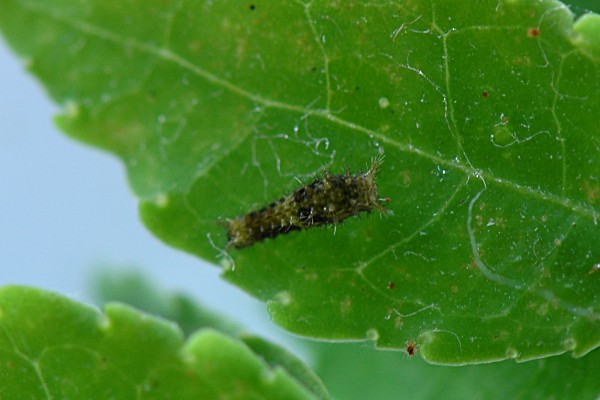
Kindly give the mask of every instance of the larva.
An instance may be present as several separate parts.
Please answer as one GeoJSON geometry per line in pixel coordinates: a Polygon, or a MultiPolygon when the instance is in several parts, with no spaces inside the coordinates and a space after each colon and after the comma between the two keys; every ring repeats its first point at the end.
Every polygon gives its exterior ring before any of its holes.
{"type": "Polygon", "coordinates": [[[382,162],[382,157],[373,159],[370,169],[366,172],[350,176],[349,172],[343,175],[332,175],[326,172],[323,177],[264,207],[233,219],[228,219],[226,223],[228,234],[228,247],[244,248],[264,239],[274,237],[294,231],[329,224],[339,223],[349,217],[357,215],[362,212],[369,212],[374,208],[384,212],[388,211],[381,205],[375,180],[376,174],[382,162]]]}

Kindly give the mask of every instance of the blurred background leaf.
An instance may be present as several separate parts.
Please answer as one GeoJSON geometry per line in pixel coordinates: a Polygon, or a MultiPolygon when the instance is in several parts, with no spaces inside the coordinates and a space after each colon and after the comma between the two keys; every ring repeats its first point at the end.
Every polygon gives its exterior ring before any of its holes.
{"type": "Polygon", "coordinates": [[[96,271],[90,280],[90,288],[94,299],[101,305],[111,302],[119,302],[130,305],[138,309],[164,318],[168,320],[177,322],[186,337],[198,329],[211,328],[232,335],[239,335],[242,330],[240,326],[197,304],[191,297],[180,294],[166,295],[141,273],[135,270],[123,268],[118,269],[106,266],[96,271]]]}
{"type": "Polygon", "coordinates": [[[574,14],[578,16],[582,15],[586,13],[592,12],[597,14],[600,13],[600,2],[593,0],[567,0],[562,2],[567,5],[574,14]]]}
{"type": "MultiPolygon", "coordinates": [[[[128,306],[116,303],[106,304],[103,315],[93,308],[55,294],[37,289],[13,286],[0,288],[0,352],[3,356],[0,365],[0,397],[14,399],[37,398],[74,398],[97,399],[115,398],[196,399],[200,398],[259,399],[324,399],[329,397],[314,375],[303,374],[298,380],[293,374],[308,371],[297,359],[287,352],[279,351],[279,364],[272,357],[266,358],[238,340],[212,329],[198,330],[184,342],[181,332],[171,323],[139,312],[128,306]],[[286,365],[294,367],[288,371],[286,365]]],[[[263,342],[263,350],[273,345],[263,342]]]]}
{"type": "MultiPolygon", "coordinates": [[[[520,363],[509,360],[495,363],[455,367],[430,365],[417,356],[409,357],[404,353],[379,351],[366,344],[334,343],[319,343],[307,340],[296,339],[296,347],[300,346],[311,355],[313,368],[334,398],[340,400],[384,399],[474,399],[497,400],[512,399],[596,399],[600,390],[600,381],[589,378],[597,373],[600,365],[600,352],[596,350],[581,359],[574,359],[568,354],[520,363]]],[[[143,290],[132,290],[139,294],[135,301],[140,309],[154,314],[165,307],[156,307],[153,299],[162,298],[160,303],[168,304],[172,298],[188,298],[183,293],[169,296],[161,295],[158,289],[140,275],[111,272],[109,280],[95,280],[101,301],[121,300],[131,296],[131,288],[137,287],[143,290]],[[107,287],[110,281],[113,287],[107,287]]],[[[193,326],[198,319],[194,313],[178,313],[174,319],[180,326],[193,326]]],[[[254,343],[263,344],[261,339],[242,335],[242,340],[256,352],[264,356],[274,348],[267,344],[266,351],[258,351],[254,343]]],[[[203,314],[209,312],[190,301],[191,307],[203,314]]],[[[301,371],[293,375],[297,377],[308,373],[301,363],[301,371]]],[[[284,357],[281,363],[295,358],[284,357]]],[[[171,314],[157,314],[165,317],[171,314]]],[[[307,382],[316,382],[313,378],[307,382]]]]}

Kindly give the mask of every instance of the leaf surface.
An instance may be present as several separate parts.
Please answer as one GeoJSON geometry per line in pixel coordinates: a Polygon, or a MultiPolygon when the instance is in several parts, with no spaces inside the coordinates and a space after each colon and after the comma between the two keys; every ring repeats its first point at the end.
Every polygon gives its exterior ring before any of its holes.
{"type": "Polygon", "coordinates": [[[73,137],[113,152],[124,160],[134,192],[142,199],[141,211],[144,221],[164,242],[211,260],[224,256],[225,278],[267,302],[273,320],[292,332],[313,337],[341,340],[372,340],[384,348],[404,348],[407,341],[417,341],[424,357],[432,362],[456,364],[515,358],[523,360],[571,351],[579,356],[598,346],[600,289],[599,205],[600,133],[597,118],[600,113],[600,18],[590,13],[575,22],[568,8],[556,1],[438,1],[312,2],[161,1],[91,2],[1,0],[0,26],[5,36],[64,109],[58,124],[73,137]],[[377,180],[380,196],[390,198],[391,217],[374,213],[347,220],[336,227],[296,232],[240,250],[228,249],[224,221],[275,201],[325,170],[336,172],[365,170],[373,156],[383,153],[386,158],[377,180]]]}
{"type": "MultiPolygon", "coordinates": [[[[146,315],[121,304],[113,303],[106,306],[104,316],[95,309],[49,292],[21,287],[5,287],[0,289],[0,351],[2,362],[0,366],[0,397],[19,399],[32,398],[141,399],[194,399],[202,398],[219,399],[304,399],[327,398],[326,392],[321,392],[319,397],[288,373],[286,368],[270,359],[267,363],[260,352],[256,353],[240,341],[210,329],[199,330],[185,342],[180,331],[172,324],[160,319],[146,315]]],[[[281,353],[280,362],[295,363],[296,371],[301,369],[294,357],[281,353]]]]}
{"type": "MultiPolygon", "coordinates": [[[[454,367],[427,364],[417,356],[409,357],[399,352],[378,351],[362,344],[324,343],[297,339],[310,354],[316,371],[326,385],[333,398],[343,400],[410,398],[414,400],[423,399],[484,399],[488,400],[519,399],[525,400],[556,398],[587,400],[597,399],[600,388],[600,381],[588,378],[597,374],[600,367],[600,352],[596,350],[579,359],[575,359],[568,354],[520,363],[511,360],[495,363],[454,367]]],[[[190,313],[174,313],[153,301],[157,297],[157,290],[145,280],[134,283],[137,278],[123,274],[112,274],[109,286],[107,280],[103,280],[99,289],[104,299],[132,298],[140,309],[165,317],[169,315],[181,326],[190,326],[199,323],[197,315],[207,312],[188,299],[191,308],[199,311],[190,313]],[[131,287],[138,288],[138,296],[131,296],[131,287]]],[[[266,359],[278,359],[277,354],[267,345],[267,351],[259,352],[258,347],[264,342],[259,339],[242,337],[243,341],[266,359]]],[[[293,376],[307,376],[305,367],[293,376]]],[[[308,379],[307,385],[319,381],[314,379],[308,379]]],[[[174,298],[187,299],[185,295],[179,294],[174,298]]],[[[294,369],[293,365],[285,368],[289,371],[294,369]]],[[[281,365],[289,364],[282,360],[281,365]]],[[[308,372],[309,378],[314,374],[308,372]]],[[[161,303],[172,303],[166,300],[161,303]]],[[[417,355],[420,349],[415,348],[417,355]]]]}
{"type": "Polygon", "coordinates": [[[333,398],[347,400],[407,398],[414,400],[443,399],[530,400],[537,399],[542,400],[550,398],[590,400],[597,399],[600,388],[598,380],[588,378],[598,371],[600,364],[600,352],[596,350],[579,359],[575,359],[568,354],[520,363],[509,360],[487,364],[459,366],[443,366],[427,364],[417,356],[411,358],[397,352],[382,352],[352,344],[316,344],[314,350],[316,358],[315,370],[327,386],[333,398]]]}

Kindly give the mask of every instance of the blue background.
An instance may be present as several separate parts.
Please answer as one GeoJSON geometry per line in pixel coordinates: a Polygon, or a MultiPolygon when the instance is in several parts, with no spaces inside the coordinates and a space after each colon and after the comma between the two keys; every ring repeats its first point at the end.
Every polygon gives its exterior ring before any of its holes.
{"type": "Polygon", "coordinates": [[[53,124],[52,117],[59,110],[49,100],[40,84],[24,70],[22,63],[0,39],[0,285],[23,284],[56,291],[80,301],[91,303],[91,279],[98,268],[111,268],[124,270],[137,269],[165,290],[183,292],[197,299],[203,304],[245,325],[250,331],[280,342],[286,340],[282,332],[270,323],[264,305],[219,278],[219,268],[167,246],[152,236],[138,218],[137,201],[129,189],[121,162],[111,155],[86,146],[67,138],[53,124]]]}

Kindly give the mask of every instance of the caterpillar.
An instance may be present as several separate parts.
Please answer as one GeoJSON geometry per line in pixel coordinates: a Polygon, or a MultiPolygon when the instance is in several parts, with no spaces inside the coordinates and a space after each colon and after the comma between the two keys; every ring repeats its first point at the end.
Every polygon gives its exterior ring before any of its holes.
{"type": "Polygon", "coordinates": [[[335,224],[363,212],[369,212],[374,208],[384,212],[388,211],[379,203],[390,199],[379,199],[375,178],[383,157],[373,158],[370,170],[352,175],[348,172],[342,175],[333,175],[327,172],[323,176],[304,186],[264,207],[233,219],[227,219],[226,223],[228,239],[227,247],[243,248],[263,240],[294,231],[330,224],[335,224]]]}

